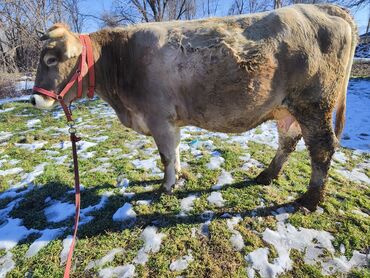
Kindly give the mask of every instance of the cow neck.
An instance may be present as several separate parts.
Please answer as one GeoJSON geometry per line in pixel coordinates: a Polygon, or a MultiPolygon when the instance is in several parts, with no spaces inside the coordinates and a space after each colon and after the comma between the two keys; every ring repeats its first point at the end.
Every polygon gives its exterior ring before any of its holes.
{"type": "MultiPolygon", "coordinates": [[[[91,34],[90,36],[94,46],[95,65],[96,85],[95,93],[105,101],[109,103],[112,107],[117,100],[117,94],[125,88],[121,87],[128,85],[123,80],[126,76],[126,70],[128,67],[128,53],[127,45],[128,35],[124,32],[118,36],[113,30],[101,30],[91,34]]],[[[125,97],[121,93],[120,97],[125,97]]]]}

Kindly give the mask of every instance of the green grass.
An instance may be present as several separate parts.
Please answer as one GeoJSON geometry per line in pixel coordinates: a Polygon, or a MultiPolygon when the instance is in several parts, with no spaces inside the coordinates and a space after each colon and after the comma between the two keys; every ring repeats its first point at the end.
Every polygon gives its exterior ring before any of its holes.
{"type": "MultiPolygon", "coordinates": [[[[270,247],[270,260],[277,256],[276,249],[263,242],[260,234],[267,228],[276,230],[276,220],[268,208],[289,203],[289,196],[298,196],[305,192],[311,171],[307,152],[293,152],[284,170],[283,175],[269,186],[258,185],[252,180],[262,169],[253,168],[246,172],[240,169],[243,164],[239,157],[247,153],[267,166],[276,152],[267,146],[250,142],[247,149],[219,138],[211,138],[224,159],[223,169],[232,173],[234,183],[223,187],[220,191],[226,202],[223,208],[214,207],[207,202],[207,198],[212,191],[210,187],[216,183],[221,170],[209,170],[206,166],[211,154],[207,154],[196,160],[189,151],[183,152],[180,157],[190,165],[184,172],[187,178],[184,186],[176,189],[173,195],[162,195],[159,190],[161,181],[146,171],[137,169],[130,163],[134,158],[145,159],[152,157],[144,152],[155,145],[152,137],[145,138],[122,126],[116,118],[100,116],[106,105],[99,100],[81,105],[74,112],[74,117],[90,127],[83,125],[77,129],[84,140],[92,142],[91,137],[110,136],[107,140],[87,149],[96,153],[94,157],[80,160],[81,182],[86,189],[82,193],[82,208],[97,204],[105,191],[112,191],[108,204],[102,209],[92,213],[95,219],[80,228],[74,258],[73,277],[97,277],[99,269],[84,270],[88,263],[102,257],[114,248],[122,247],[125,251],[103,267],[130,264],[143,244],[140,235],[144,227],[155,224],[165,236],[159,252],[149,256],[149,261],[144,265],[136,265],[136,277],[175,277],[179,275],[186,277],[246,277],[247,265],[244,256],[260,247],[270,247]],[[242,234],[245,246],[241,251],[234,250],[229,240],[231,233],[226,226],[226,220],[220,216],[225,213],[240,214],[244,219],[234,228],[242,234]],[[138,220],[130,228],[111,220],[112,216],[124,202],[132,202],[138,220]],[[199,216],[206,210],[212,210],[216,214],[209,227],[210,236],[192,235],[192,230],[197,229],[203,221],[199,216]],[[186,254],[191,249],[194,260],[185,271],[171,272],[169,266],[171,262],[186,254]],[[181,199],[193,193],[200,197],[194,202],[193,209],[186,217],[178,218],[181,199]],[[130,179],[130,187],[125,191],[137,193],[131,200],[121,194],[116,186],[118,175],[130,179]],[[252,217],[253,212],[260,204],[262,198],[266,206],[259,217],[252,217]],[[106,172],[90,172],[103,163],[111,163],[106,172]],[[139,149],[126,145],[136,140],[145,140],[145,144],[139,149]],[[135,204],[136,200],[151,199],[153,203],[149,206],[135,204]],[[116,147],[123,151],[108,155],[107,151],[116,147]],[[132,158],[123,156],[135,150],[139,153],[132,158]],[[100,157],[106,157],[107,161],[101,162],[100,157]]],[[[63,150],[53,149],[53,145],[69,138],[67,133],[52,128],[65,128],[64,118],[54,119],[52,113],[33,109],[25,103],[6,104],[1,108],[16,107],[12,111],[0,114],[0,130],[15,134],[6,144],[0,145],[0,158],[15,159],[19,161],[16,165],[2,164],[2,170],[19,167],[28,173],[41,163],[48,163],[42,175],[33,182],[39,186],[25,195],[23,200],[10,213],[10,217],[23,219],[24,227],[37,229],[69,227],[61,237],[51,242],[34,257],[28,258],[24,256],[36,235],[31,235],[11,250],[16,266],[7,276],[12,277],[61,277],[63,272],[59,256],[62,249],[62,240],[71,233],[73,218],[57,223],[48,223],[43,212],[47,204],[43,201],[48,197],[59,200],[73,202],[74,196],[65,192],[72,189],[73,177],[70,149],[63,150]],[[16,147],[15,143],[31,143],[37,141],[48,141],[43,147],[33,152],[16,147]],[[46,155],[46,150],[56,150],[62,155],[68,156],[64,164],[58,165],[46,155]],[[30,131],[26,124],[27,120],[41,118],[41,124],[30,131]]],[[[365,254],[370,243],[370,218],[353,213],[354,209],[370,213],[369,185],[349,181],[335,171],[335,165],[330,171],[325,200],[321,205],[325,212],[307,214],[297,211],[287,219],[293,226],[328,231],[334,236],[333,245],[339,257],[341,244],[345,246],[345,256],[351,259],[354,249],[365,254]]],[[[300,252],[292,250],[290,256],[294,263],[292,269],[280,277],[322,277],[320,266],[306,265],[300,252]]],[[[343,167],[352,170],[360,163],[370,160],[370,155],[353,156],[350,150],[342,149],[349,161],[343,167]]],[[[21,181],[21,174],[0,177],[0,192],[8,189],[9,185],[21,181]]],[[[370,270],[364,268],[351,271],[350,277],[370,277],[370,270]]],[[[0,209],[4,208],[13,198],[0,199],[0,209]]],[[[203,135],[203,132],[194,132],[188,142],[203,135]]],[[[159,156],[156,164],[161,167],[159,156]]],[[[0,250],[0,257],[6,253],[0,250]]],[[[368,168],[366,174],[370,175],[368,168]]]]}

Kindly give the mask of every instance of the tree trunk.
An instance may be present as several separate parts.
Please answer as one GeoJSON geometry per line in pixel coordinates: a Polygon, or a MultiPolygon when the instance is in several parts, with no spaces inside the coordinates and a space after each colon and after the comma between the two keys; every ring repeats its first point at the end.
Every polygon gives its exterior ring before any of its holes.
{"type": "Polygon", "coordinates": [[[282,1],[280,0],[274,0],[274,9],[277,9],[282,7],[282,1]]]}

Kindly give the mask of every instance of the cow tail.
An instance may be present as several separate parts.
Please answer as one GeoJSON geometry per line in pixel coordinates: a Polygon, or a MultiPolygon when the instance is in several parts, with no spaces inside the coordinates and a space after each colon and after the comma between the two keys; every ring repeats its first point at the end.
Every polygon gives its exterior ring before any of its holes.
{"type": "Polygon", "coordinates": [[[351,27],[351,45],[350,56],[349,56],[346,68],[345,79],[343,80],[343,84],[341,88],[337,102],[336,112],[335,127],[335,135],[339,141],[344,127],[345,121],[346,103],[346,99],[347,89],[351,73],[352,65],[358,38],[357,27],[349,13],[348,12],[344,19],[348,22],[351,27]]]}

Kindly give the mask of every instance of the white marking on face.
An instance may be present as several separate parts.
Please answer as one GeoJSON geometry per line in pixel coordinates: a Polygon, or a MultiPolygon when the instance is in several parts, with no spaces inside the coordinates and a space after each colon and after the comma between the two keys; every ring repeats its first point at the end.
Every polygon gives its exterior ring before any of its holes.
{"type": "Polygon", "coordinates": [[[54,106],[55,102],[55,100],[49,97],[45,98],[39,95],[35,94],[34,96],[33,94],[35,101],[35,107],[41,109],[50,109],[54,106]]]}

